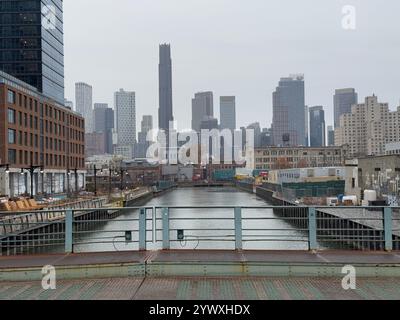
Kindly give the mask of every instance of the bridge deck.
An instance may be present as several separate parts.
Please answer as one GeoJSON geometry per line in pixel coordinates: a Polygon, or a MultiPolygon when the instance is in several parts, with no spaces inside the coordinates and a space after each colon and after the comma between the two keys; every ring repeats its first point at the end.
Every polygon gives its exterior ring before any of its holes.
{"type": "Polygon", "coordinates": [[[369,278],[357,279],[356,290],[343,290],[341,286],[341,279],[337,278],[207,278],[199,277],[177,278],[153,278],[131,277],[129,278],[70,280],[56,281],[56,290],[43,290],[40,282],[27,281],[23,282],[3,282],[0,286],[0,300],[12,299],[17,300],[193,300],[211,300],[216,302],[226,300],[317,300],[400,300],[400,278],[373,279],[369,278]]]}
{"type": "Polygon", "coordinates": [[[336,299],[400,299],[400,252],[385,253],[344,251],[327,251],[315,253],[292,251],[181,251],[121,252],[0,257],[0,300],[5,299],[117,299],[128,300],[201,299],[214,300],[247,299],[251,300],[292,299],[302,300],[315,299],[331,300],[336,299]],[[349,264],[355,266],[357,273],[357,290],[342,290],[341,283],[343,278],[342,267],[349,264]],[[44,291],[41,286],[42,268],[46,265],[53,265],[56,269],[57,289],[44,291]]]}
{"type": "Polygon", "coordinates": [[[304,251],[249,251],[201,250],[171,250],[169,251],[135,251],[91,253],[63,254],[0,257],[0,273],[6,269],[36,268],[51,265],[58,267],[81,266],[119,265],[128,264],[144,264],[148,265],[159,264],[185,264],[196,265],[223,264],[227,265],[274,264],[285,266],[289,266],[299,264],[303,265],[324,266],[328,266],[348,264],[359,265],[392,266],[400,270],[400,252],[390,252],[334,251],[322,251],[315,253],[304,251]]]}

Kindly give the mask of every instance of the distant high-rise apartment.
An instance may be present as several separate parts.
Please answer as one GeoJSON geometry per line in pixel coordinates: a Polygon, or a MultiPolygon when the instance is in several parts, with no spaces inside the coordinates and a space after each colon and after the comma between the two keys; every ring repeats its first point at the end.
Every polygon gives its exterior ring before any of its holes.
{"type": "Polygon", "coordinates": [[[136,142],[136,109],[135,92],[128,92],[121,89],[114,95],[115,104],[116,120],[116,126],[118,138],[118,147],[129,147],[129,150],[133,150],[131,156],[133,156],[133,152],[136,142]]]}
{"type": "Polygon", "coordinates": [[[235,96],[221,96],[220,99],[220,127],[221,129],[225,129],[236,130],[236,105],[235,96]]]}
{"type": "Polygon", "coordinates": [[[340,117],[344,114],[351,113],[352,104],[353,105],[358,103],[358,95],[355,90],[356,89],[351,88],[348,88],[344,89],[338,89],[335,91],[334,100],[334,126],[335,128],[339,127],[340,123],[340,117]]]}
{"type": "Polygon", "coordinates": [[[274,144],[278,146],[301,146],[305,144],[306,131],[305,126],[305,100],[304,77],[303,75],[294,75],[287,78],[281,78],[278,86],[273,94],[273,136],[274,144]]]}
{"type": "Polygon", "coordinates": [[[328,139],[328,146],[334,146],[335,144],[335,135],[333,126],[328,126],[327,131],[329,132],[327,133],[328,139]]]}
{"type": "Polygon", "coordinates": [[[354,157],[374,155],[385,155],[385,145],[389,143],[400,141],[400,107],[395,111],[390,111],[387,103],[379,103],[377,97],[374,95],[366,98],[364,103],[353,105],[351,113],[345,113],[340,118],[340,126],[335,129],[335,146],[348,145],[348,151],[349,155],[354,157]]]}
{"type": "Polygon", "coordinates": [[[93,132],[95,133],[91,133],[85,134],[85,157],[88,158],[97,155],[102,155],[106,153],[106,148],[105,143],[106,141],[106,137],[104,132],[93,132]]]}
{"type": "Polygon", "coordinates": [[[92,86],[82,82],[80,82],[75,84],[75,96],[76,100],[75,105],[75,110],[83,116],[85,120],[85,133],[91,133],[94,131],[93,110],[93,105],[92,86]]]}
{"type": "Polygon", "coordinates": [[[168,132],[169,128],[169,123],[174,120],[173,115],[172,83],[172,70],[171,49],[169,44],[162,44],[159,48],[159,114],[158,112],[159,120],[159,128],[168,132]]]}
{"type": "Polygon", "coordinates": [[[247,129],[254,130],[254,147],[257,148],[261,147],[262,136],[261,127],[259,122],[255,122],[257,123],[253,123],[248,126],[247,129]]]}
{"type": "Polygon", "coordinates": [[[1,26],[0,39],[1,46],[0,59],[0,70],[32,86],[42,93],[62,106],[64,105],[64,55],[63,32],[63,4],[62,0],[2,0],[0,3],[0,22],[1,26]]]}
{"type": "Polygon", "coordinates": [[[153,117],[150,115],[145,115],[142,117],[141,126],[141,132],[146,134],[153,129],[153,117]]]}
{"type": "Polygon", "coordinates": [[[138,141],[135,156],[139,158],[146,158],[147,151],[149,147],[151,142],[147,140],[147,136],[149,132],[153,129],[153,117],[150,115],[144,115],[141,122],[141,130],[138,134],[138,141]]]}
{"type": "Polygon", "coordinates": [[[203,130],[209,130],[218,129],[218,119],[211,117],[207,117],[209,118],[204,118],[201,122],[200,129],[203,130]]]}
{"type": "Polygon", "coordinates": [[[303,146],[309,146],[309,129],[310,131],[309,124],[309,107],[307,106],[305,106],[305,145],[303,146]]]}
{"type": "Polygon", "coordinates": [[[192,130],[197,131],[195,132],[200,132],[201,126],[203,120],[207,120],[214,117],[213,104],[213,92],[200,92],[195,94],[195,98],[192,101],[192,130]]]}
{"type": "Polygon", "coordinates": [[[104,145],[105,153],[109,154],[113,154],[113,149],[112,132],[114,128],[114,110],[108,107],[108,104],[104,103],[94,103],[94,131],[97,133],[103,133],[105,138],[104,145]]]}
{"type": "Polygon", "coordinates": [[[261,133],[261,148],[266,148],[264,147],[272,146],[273,144],[272,133],[272,129],[270,128],[264,128],[261,133]]]}
{"type": "Polygon", "coordinates": [[[325,123],[325,114],[322,106],[317,106],[309,108],[310,130],[310,147],[324,147],[326,142],[325,123]]]}

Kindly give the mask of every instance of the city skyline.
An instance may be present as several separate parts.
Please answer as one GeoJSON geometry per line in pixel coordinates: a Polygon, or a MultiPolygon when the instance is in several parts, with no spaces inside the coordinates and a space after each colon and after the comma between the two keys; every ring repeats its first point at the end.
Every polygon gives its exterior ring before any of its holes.
{"type": "Polygon", "coordinates": [[[182,10],[174,14],[177,4],[174,0],[169,6],[158,1],[150,13],[146,5],[133,1],[123,1],[110,13],[108,1],[97,1],[96,15],[90,14],[91,2],[86,0],[79,2],[65,1],[66,75],[67,98],[71,100],[73,82],[84,81],[93,84],[95,101],[104,101],[112,105],[112,92],[122,86],[137,93],[138,118],[147,113],[153,114],[157,124],[158,92],[157,75],[158,45],[167,41],[173,47],[174,102],[174,114],[179,126],[190,127],[190,99],[195,92],[212,90],[216,96],[235,95],[237,100],[239,127],[255,121],[251,113],[263,115],[260,121],[264,128],[272,122],[272,100],[269,94],[274,90],[277,79],[287,74],[300,72],[305,74],[306,84],[306,105],[326,105],[327,124],[333,124],[333,95],[336,88],[355,87],[361,98],[376,93],[394,109],[399,105],[399,94],[395,84],[399,68],[395,58],[400,55],[399,45],[394,41],[398,24],[395,13],[400,5],[392,0],[379,7],[372,1],[364,2],[360,8],[357,1],[357,29],[353,31],[343,30],[341,24],[343,2],[337,1],[327,4],[316,4],[308,0],[299,4],[290,0],[293,10],[288,10],[284,3],[267,4],[256,1],[253,7],[231,5],[227,7],[227,1],[221,1],[216,7],[214,13],[198,14],[209,2],[180,4],[182,10]],[[120,34],[117,38],[110,36],[110,46],[102,47],[103,35],[120,34]],[[211,25],[201,32],[195,24],[209,19],[211,25]],[[105,30],[99,23],[104,15],[112,21],[105,30]],[[242,15],[246,22],[252,17],[254,23],[234,25],[242,15]],[[292,27],[298,23],[284,25],[288,20],[302,21],[302,28],[292,27]],[[119,40],[128,34],[135,39],[132,44],[119,40]],[[264,12],[275,12],[269,19],[262,18],[264,12]],[[215,23],[221,19],[227,20],[227,25],[219,26],[215,23]],[[81,59],[79,70],[74,66],[75,59],[81,59]],[[279,47],[279,55],[270,51],[271,47],[279,47]],[[91,55],[90,47],[96,49],[96,56],[91,55]],[[389,51],[383,53],[380,47],[388,47],[389,51]],[[86,21],[84,31],[79,21],[86,21]],[[329,63],[332,56],[336,57],[334,63],[329,63]],[[168,26],[163,27],[165,20],[169,21],[168,26]],[[280,32],[276,33],[276,26],[280,26],[280,32]],[[368,19],[371,15],[375,17],[372,22],[368,19]],[[133,14],[135,19],[127,18],[133,14]],[[141,16],[147,19],[145,24],[141,16]],[[185,29],[182,33],[175,31],[185,29]],[[195,23],[187,23],[193,19],[195,23]]]}

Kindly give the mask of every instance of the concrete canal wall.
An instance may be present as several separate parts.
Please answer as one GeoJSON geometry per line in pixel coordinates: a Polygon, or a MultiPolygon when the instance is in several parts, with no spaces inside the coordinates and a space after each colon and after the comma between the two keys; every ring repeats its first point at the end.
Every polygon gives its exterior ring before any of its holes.
{"type": "MultiPolygon", "coordinates": [[[[363,209],[339,207],[333,207],[331,208],[317,208],[316,212],[317,216],[317,239],[322,246],[335,249],[344,248],[349,248],[361,250],[385,250],[384,215],[382,209],[363,209]]],[[[263,199],[275,206],[286,206],[289,208],[281,209],[274,209],[275,213],[297,227],[303,229],[308,229],[308,208],[299,206],[298,204],[282,199],[276,196],[276,191],[264,187],[256,187],[256,194],[263,199]]],[[[393,250],[400,250],[400,213],[394,210],[392,219],[393,229],[393,250]]]]}

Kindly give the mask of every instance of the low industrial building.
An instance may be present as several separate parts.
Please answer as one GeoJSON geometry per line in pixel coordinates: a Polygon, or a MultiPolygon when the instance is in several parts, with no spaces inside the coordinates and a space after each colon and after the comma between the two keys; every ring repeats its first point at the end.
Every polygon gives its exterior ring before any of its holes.
{"type": "Polygon", "coordinates": [[[399,197],[400,185],[400,155],[387,155],[383,156],[375,156],[365,157],[357,159],[358,176],[360,187],[364,190],[376,190],[379,196],[386,195],[390,195],[399,197]]]}
{"type": "Polygon", "coordinates": [[[304,147],[267,147],[269,148],[256,149],[254,154],[255,162],[255,169],[262,170],[270,170],[296,168],[319,167],[329,167],[344,166],[347,156],[345,147],[320,147],[316,148],[304,147]]]}
{"type": "Polygon", "coordinates": [[[326,203],[325,197],[337,197],[345,194],[345,185],[346,167],[326,167],[324,168],[305,168],[278,170],[269,171],[267,182],[262,186],[265,188],[276,192],[277,196],[288,201],[295,201],[296,199],[313,198],[321,198],[321,205],[326,203]]]}
{"type": "Polygon", "coordinates": [[[193,179],[194,173],[194,166],[192,165],[162,165],[162,178],[163,180],[172,181],[180,181],[182,182],[187,181],[185,182],[194,180],[193,179]]]}
{"type": "Polygon", "coordinates": [[[132,182],[133,186],[142,185],[152,185],[156,182],[162,180],[162,174],[161,165],[152,163],[145,159],[134,159],[132,160],[126,160],[122,161],[121,165],[121,169],[127,172],[129,180],[132,182]]]}

